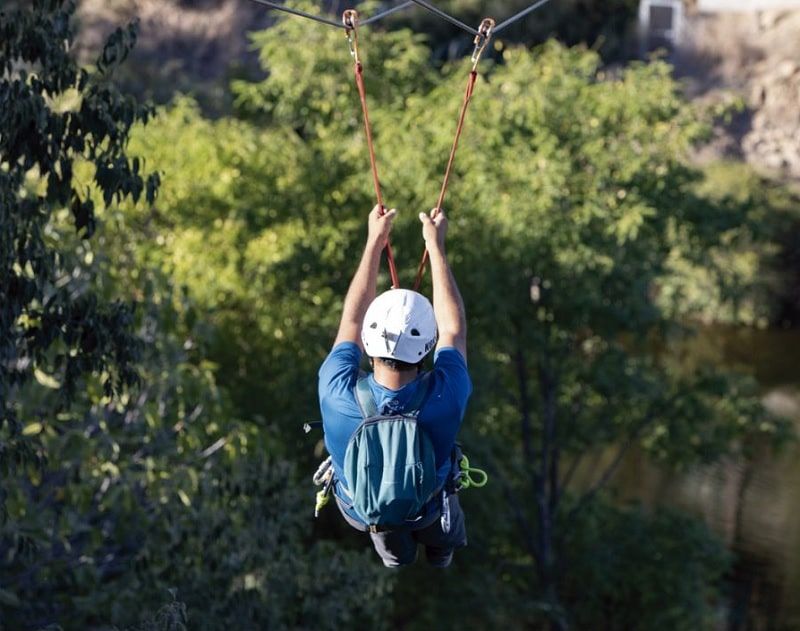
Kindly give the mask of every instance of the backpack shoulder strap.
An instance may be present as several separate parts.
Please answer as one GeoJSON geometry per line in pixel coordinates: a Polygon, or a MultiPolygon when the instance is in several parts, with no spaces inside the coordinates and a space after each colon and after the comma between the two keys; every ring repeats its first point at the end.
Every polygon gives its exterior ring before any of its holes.
{"type": "Polygon", "coordinates": [[[378,415],[377,404],[368,382],[368,377],[360,377],[354,390],[355,396],[357,402],[363,417],[365,420],[378,415]]]}

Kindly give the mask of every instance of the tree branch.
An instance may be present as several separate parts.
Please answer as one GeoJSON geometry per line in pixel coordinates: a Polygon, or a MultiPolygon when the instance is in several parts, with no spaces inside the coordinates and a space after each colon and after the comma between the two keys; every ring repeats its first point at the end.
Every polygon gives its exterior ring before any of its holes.
{"type": "Polygon", "coordinates": [[[502,476],[499,476],[505,497],[511,507],[514,514],[515,520],[520,531],[526,548],[538,567],[540,563],[540,558],[538,553],[533,535],[533,530],[524,513],[521,506],[514,495],[510,487],[502,476]]]}
{"type": "MultiPolygon", "coordinates": [[[[604,487],[619,468],[625,455],[641,434],[656,418],[652,406],[639,425],[635,428],[622,445],[618,448],[617,453],[611,462],[606,468],[597,483],[595,484],[579,499],[577,504],[571,509],[566,518],[564,524],[565,529],[569,526],[574,517],[588,502],[592,500],[602,487],[604,487]]],[[[663,404],[658,406],[663,408],[663,404]]]]}
{"type": "Polygon", "coordinates": [[[539,383],[542,406],[543,425],[541,439],[541,459],[538,464],[539,472],[535,488],[535,493],[538,510],[538,551],[541,558],[540,575],[544,589],[552,587],[551,569],[553,552],[552,544],[554,505],[557,501],[558,487],[557,471],[558,467],[558,446],[555,440],[557,379],[552,373],[547,356],[539,361],[538,369],[539,383]]]}
{"type": "Polygon", "coordinates": [[[616,472],[629,448],[633,445],[638,434],[638,431],[627,439],[624,444],[620,446],[615,457],[603,473],[598,482],[594,485],[581,497],[576,505],[569,513],[565,521],[565,527],[568,526],[573,517],[585,506],[610,479],[616,472]]]}
{"type": "Polygon", "coordinates": [[[519,402],[521,417],[521,430],[523,451],[523,455],[528,465],[534,461],[532,443],[531,420],[531,409],[528,391],[527,380],[527,368],[522,350],[520,344],[518,335],[518,342],[515,354],[515,363],[519,394],[519,402]]]}
{"type": "Polygon", "coordinates": [[[571,482],[573,477],[583,460],[586,452],[582,451],[573,459],[571,463],[560,484],[562,489],[566,489],[571,482]]]}

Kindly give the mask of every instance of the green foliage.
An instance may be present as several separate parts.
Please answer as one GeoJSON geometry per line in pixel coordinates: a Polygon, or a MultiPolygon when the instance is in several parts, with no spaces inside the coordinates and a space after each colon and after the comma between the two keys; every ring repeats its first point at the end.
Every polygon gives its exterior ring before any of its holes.
{"type": "MultiPolygon", "coordinates": [[[[65,52],[51,61],[44,54],[66,47],[71,6],[37,4],[34,12],[2,16],[3,49],[15,65],[1,87],[6,99],[12,86],[41,109],[28,111],[22,102],[4,100],[0,140],[3,144],[3,230],[14,232],[6,256],[4,299],[2,309],[16,310],[10,326],[19,343],[3,357],[5,424],[0,440],[4,469],[0,539],[0,627],[82,629],[111,624],[152,629],[247,627],[286,629],[339,627],[354,618],[381,629],[391,583],[363,555],[312,542],[306,503],[311,495],[282,457],[283,450],[265,421],[261,428],[240,421],[216,381],[217,366],[206,356],[206,341],[213,340],[214,318],[197,317],[225,303],[231,293],[192,294],[172,282],[194,274],[188,267],[162,265],[153,208],[133,205],[147,184],[138,174],[142,161],[124,159],[131,124],[147,121],[151,112],[116,94],[106,73],[125,57],[133,31],[119,31],[110,41],[94,74],[78,68],[65,52]],[[71,176],[49,189],[94,182],[78,194],[86,216],[69,219],[68,199],[47,199],[45,177],[52,155],[59,160],[55,178],[68,164],[71,176]],[[73,73],[84,82],[76,87],[70,78],[53,79],[72,89],[66,96],[37,83],[46,71],[73,73]],[[39,156],[33,126],[22,137],[11,124],[26,125],[23,113],[50,125],[39,130],[51,145],[39,156]],[[36,459],[37,467],[13,467],[28,453],[36,459]],[[125,198],[131,201],[122,215],[108,205],[125,198]],[[96,206],[104,229],[93,236],[96,206]],[[24,71],[19,65],[17,46],[26,47],[24,71]],[[177,600],[162,608],[168,589],[177,600]],[[27,293],[19,296],[14,288],[24,281],[27,293]],[[39,223],[26,222],[24,209],[39,223]],[[42,54],[40,69],[33,53],[42,54]]],[[[184,225],[169,223],[190,244],[194,209],[187,207],[184,225]]],[[[222,158],[237,160],[232,142],[222,158]]],[[[186,134],[181,151],[198,137],[186,134]]],[[[247,129],[232,122],[231,135],[247,129]]],[[[227,189],[217,188],[221,205],[227,189]]],[[[261,222],[259,214],[241,220],[261,222]]],[[[229,283],[239,282],[234,269],[229,283]]]]}
{"type": "Polygon", "coordinates": [[[95,205],[87,185],[75,176],[76,167],[86,161],[94,171],[91,177],[106,206],[129,198],[136,202],[143,195],[152,203],[158,184],[158,175],[144,176],[138,158],[128,158],[125,147],[132,125],[149,117],[152,111],[118,92],[109,79],[136,39],[135,27],[114,32],[106,43],[94,73],[78,67],[68,51],[73,35],[70,19],[75,8],[71,2],[38,0],[29,8],[0,13],[0,255],[0,341],[0,467],[6,473],[14,466],[40,460],[40,456],[26,438],[16,414],[18,389],[35,375],[46,385],[59,382],[66,406],[75,393],[80,376],[103,372],[106,391],[117,392],[136,381],[134,364],[139,348],[130,334],[131,314],[126,304],[101,301],[74,276],[72,252],[59,246],[64,225],[56,211],[69,208],[74,228],[85,240],[92,237],[96,226],[95,205]]]}
{"type": "MultiPolygon", "coordinates": [[[[177,588],[178,598],[187,608],[191,628],[216,629],[228,624],[244,624],[262,628],[289,629],[301,627],[334,628],[356,616],[381,629],[382,599],[391,586],[360,554],[335,549],[329,544],[310,544],[309,491],[296,485],[294,469],[271,457],[274,433],[231,421],[232,414],[212,375],[213,366],[195,355],[192,340],[202,335],[204,324],[187,316],[192,310],[186,298],[176,301],[164,289],[168,284],[153,275],[143,282],[156,293],[142,297],[146,308],[137,327],[146,349],[140,365],[142,385],[134,397],[109,400],[97,383],[74,406],[81,412],[59,414],[56,420],[36,428],[45,453],[58,455],[54,463],[29,480],[17,478],[8,497],[9,521],[0,532],[5,551],[0,564],[4,585],[21,605],[4,613],[11,628],[57,621],[66,629],[81,629],[99,619],[122,625],[134,624],[141,610],[155,610],[168,589],[177,588]],[[324,596],[335,588],[339,598],[325,602],[324,596]],[[375,595],[362,603],[363,594],[375,595]]],[[[172,609],[155,617],[166,620],[159,628],[176,628],[172,609]]],[[[28,400],[33,408],[46,407],[46,401],[28,400]]]]}
{"type": "Polygon", "coordinates": [[[152,616],[148,617],[138,626],[129,628],[127,631],[186,631],[187,627],[187,614],[185,604],[179,602],[174,599],[175,594],[173,593],[173,601],[163,606],[152,616]]]}
{"type": "MultiPolygon", "coordinates": [[[[713,265],[710,254],[724,247],[725,230],[743,230],[754,205],[720,200],[701,189],[702,174],[688,167],[685,157],[692,143],[703,139],[708,128],[681,98],[665,64],[635,65],[609,76],[593,52],[550,44],[534,52],[511,48],[478,87],[446,206],[452,210],[452,258],[469,308],[471,360],[477,388],[471,419],[472,435],[494,435],[506,446],[484,455],[508,480],[508,494],[524,507],[554,504],[551,535],[577,527],[571,512],[556,509],[564,488],[549,498],[542,481],[566,474],[560,464],[603,446],[639,446],[669,467],[716,461],[758,436],[785,436],[785,426],[763,415],[752,384],[701,369],[689,374],[652,352],[652,337],[669,333],[671,312],[654,299],[670,281],[674,260],[713,265]]],[[[297,419],[314,413],[314,373],[330,342],[350,272],[362,240],[363,218],[372,201],[356,93],[347,76],[346,44],[337,33],[288,19],[257,39],[269,77],[260,84],[235,84],[239,107],[249,122],[207,121],[185,100],[136,138],[134,147],[171,173],[150,226],[163,232],[161,248],[147,252],[203,303],[212,332],[207,349],[240,415],[260,419],[268,408],[290,451],[297,419]],[[209,163],[221,177],[195,185],[187,198],[178,195],[182,182],[193,181],[209,163]],[[182,139],[191,137],[198,152],[186,152],[182,139]],[[286,41],[309,41],[314,45],[288,48],[286,41]],[[213,207],[213,220],[202,211],[213,207]]],[[[447,155],[466,73],[462,63],[446,68],[433,80],[423,47],[407,35],[371,33],[362,42],[382,182],[388,205],[400,207],[394,242],[403,281],[409,282],[420,243],[416,212],[432,205],[447,155]]],[[[498,601],[513,602],[537,593],[535,611],[559,612],[565,607],[546,590],[562,582],[558,561],[544,562],[541,553],[558,554],[554,540],[546,551],[525,548],[524,542],[544,514],[538,509],[521,508],[521,530],[492,537],[493,553],[506,560],[524,548],[532,576],[498,585],[498,601]]],[[[510,514],[503,497],[488,500],[494,513],[510,514]]],[[[432,622],[433,603],[419,618],[420,628],[432,622]]],[[[593,480],[602,486],[613,469],[593,480]]],[[[591,505],[591,491],[577,513],[591,505]]],[[[502,620],[496,611],[480,619],[502,620]]]]}
{"type": "MultiPolygon", "coordinates": [[[[233,85],[238,116],[210,120],[186,97],[131,131],[128,149],[164,174],[158,199],[135,205],[135,192],[92,163],[108,147],[124,148],[130,125],[122,110],[108,110],[124,119],[119,135],[76,157],[75,177],[96,181],[81,203],[109,201],[128,191],[120,210],[102,210],[103,228],[91,242],[74,235],[65,205],[49,206],[38,171],[7,194],[18,206],[37,192],[47,238],[61,258],[34,279],[55,288],[61,269],[75,269],[69,295],[139,304],[137,312],[121,309],[70,336],[42,315],[12,322],[61,336],[24,368],[35,378],[15,385],[16,435],[33,438],[46,467],[7,474],[7,519],[0,532],[0,609],[11,627],[119,625],[152,628],[436,628],[440,627],[533,628],[549,621],[554,627],[703,628],[709,625],[726,559],[707,531],[684,517],[616,508],[597,498],[627,450],[636,447],[664,466],[682,468],[748,453],[753,443],[785,441],[788,427],[764,415],[753,381],[678,362],[662,350],[686,314],[754,313],[761,290],[752,261],[771,255],[770,233],[756,229],[769,212],[754,196],[718,196],[685,156],[708,132],[703,117],[683,100],[666,64],[656,62],[608,72],[596,52],[551,43],[537,49],[503,48],[479,81],[446,204],[451,218],[450,255],[469,310],[471,368],[476,388],[464,436],[472,460],[491,469],[492,486],[465,497],[472,547],[457,555],[457,581],[416,568],[396,576],[383,571],[362,537],[355,552],[332,512],[311,532],[311,488],[300,482],[323,448],[304,441],[299,424],[318,415],[315,374],[330,345],[373,201],[360,114],[346,42],[337,31],[288,19],[254,38],[268,78],[233,85]],[[82,341],[106,353],[70,374],[55,356],[83,357],[82,341]],[[612,453],[611,467],[582,476],[585,457],[612,453]],[[122,369],[136,360],[139,388],[125,388],[122,369]],[[125,336],[102,333],[124,324],[125,336]]],[[[433,70],[428,47],[409,31],[377,32],[362,32],[367,85],[386,202],[400,209],[393,238],[404,284],[410,282],[421,247],[417,214],[435,201],[469,67],[464,61],[433,70]]],[[[98,67],[124,57],[124,48],[108,54],[98,67]]],[[[73,297],[70,313],[89,319],[73,297]]]]}
{"type": "Polygon", "coordinates": [[[800,250],[792,238],[797,232],[797,198],[787,188],[759,177],[746,165],[719,161],[703,168],[704,177],[695,187],[698,194],[734,211],[738,221],[727,221],[716,228],[721,232],[719,245],[714,246],[700,259],[689,254],[693,247],[691,243],[677,243],[670,257],[667,276],[660,283],[658,303],[674,316],[737,324],[741,323],[762,328],[782,318],[782,308],[790,313],[797,309],[793,295],[797,282],[793,261],[800,250]]]}
{"type": "Polygon", "coordinates": [[[722,543],[702,523],[683,515],[661,510],[650,516],[638,508],[621,509],[604,502],[596,502],[580,515],[580,521],[563,542],[563,557],[567,568],[562,593],[574,616],[571,622],[576,629],[595,628],[626,630],[669,631],[676,629],[716,629],[720,622],[714,608],[721,600],[720,580],[729,566],[730,558],[722,543]]]}
{"type": "Polygon", "coordinates": [[[132,209],[124,230],[145,228],[148,235],[135,255],[148,264],[164,269],[189,291],[210,330],[198,342],[206,346],[219,366],[220,383],[232,393],[244,416],[268,418],[295,433],[299,420],[317,415],[316,384],[307,376],[314,373],[326,350],[342,296],[331,288],[332,281],[344,286],[348,256],[355,256],[354,221],[349,228],[338,224],[338,205],[331,200],[336,167],[323,171],[324,160],[298,140],[293,132],[279,128],[263,130],[239,121],[204,122],[196,107],[184,100],[134,139],[131,146],[164,168],[165,181],[159,206],[143,215],[132,209]],[[287,153],[274,151],[273,147],[283,147],[287,153]],[[319,173],[311,180],[307,173],[319,173]]]}
{"type": "MultiPolygon", "coordinates": [[[[398,581],[397,592],[404,600],[435,591],[437,595],[403,621],[411,629],[424,629],[436,626],[447,629],[472,628],[549,629],[548,619],[559,617],[575,629],[629,629],[634,630],[715,629],[718,617],[725,595],[722,579],[733,558],[719,538],[695,518],[663,509],[650,512],[635,506],[620,506],[618,501],[603,495],[575,515],[573,526],[559,537],[557,544],[563,571],[558,587],[562,601],[556,611],[537,582],[534,561],[514,544],[519,535],[512,514],[501,520],[487,505],[492,499],[467,491],[462,494],[470,525],[470,546],[456,557],[455,579],[443,580],[424,568],[414,567],[398,581]]],[[[574,508],[574,496],[565,501],[565,509],[574,508]]]]}

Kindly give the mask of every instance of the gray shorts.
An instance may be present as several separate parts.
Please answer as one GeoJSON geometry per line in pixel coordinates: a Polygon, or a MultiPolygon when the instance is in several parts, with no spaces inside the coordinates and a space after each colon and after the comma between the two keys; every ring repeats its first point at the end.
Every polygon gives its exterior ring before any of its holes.
{"type": "MultiPolygon", "coordinates": [[[[464,513],[460,506],[457,494],[447,496],[450,513],[450,525],[446,533],[442,526],[442,521],[438,516],[432,523],[419,529],[403,528],[370,534],[374,547],[386,567],[398,567],[414,563],[417,557],[418,545],[424,545],[428,563],[435,567],[448,567],[452,560],[454,549],[467,546],[467,538],[464,513]]],[[[352,520],[344,515],[349,524],[352,520]]]]}

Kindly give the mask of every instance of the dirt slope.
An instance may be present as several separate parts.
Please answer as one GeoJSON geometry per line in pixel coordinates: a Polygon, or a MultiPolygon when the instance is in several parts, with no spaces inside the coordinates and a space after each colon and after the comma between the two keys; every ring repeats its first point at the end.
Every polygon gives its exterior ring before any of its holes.
{"type": "Polygon", "coordinates": [[[85,61],[92,61],[105,38],[116,26],[139,18],[139,39],[131,60],[124,67],[124,82],[138,94],[164,103],[177,91],[194,93],[213,106],[223,106],[225,85],[232,73],[252,72],[256,69],[255,56],[251,50],[247,32],[266,27],[274,16],[249,0],[79,0],[78,16],[80,23],[78,52],[85,61]]]}
{"type": "Polygon", "coordinates": [[[800,181],[800,11],[741,13],[696,15],[689,18],[689,38],[691,49],[678,60],[679,69],[691,76],[694,90],[706,98],[718,96],[725,90],[733,90],[743,96],[749,109],[748,115],[729,131],[742,156],[757,168],[782,178],[800,181]]]}

